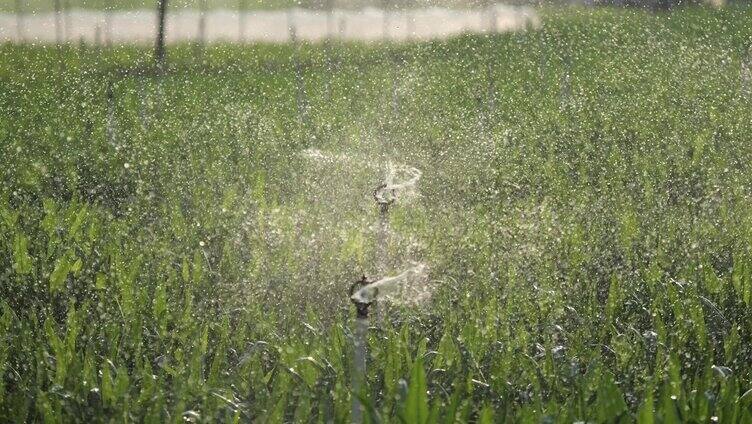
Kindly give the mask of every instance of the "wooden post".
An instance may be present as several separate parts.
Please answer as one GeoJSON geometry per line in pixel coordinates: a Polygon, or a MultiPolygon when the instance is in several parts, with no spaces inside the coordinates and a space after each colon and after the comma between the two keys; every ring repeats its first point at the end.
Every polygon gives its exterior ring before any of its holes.
{"type": "Polygon", "coordinates": [[[70,0],[64,0],[63,7],[63,11],[64,15],[63,20],[64,23],[63,28],[63,38],[64,42],[68,42],[70,40],[71,32],[70,34],[71,29],[70,16],[70,0]]]}
{"type": "Polygon", "coordinates": [[[158,0],[157,7],[158,20],[157,24],[158,28],[155,49],[155,58],[157,65],[160,70],[164,69],[166,52],[165,51],[165,26],[167,7],[168,0],[158,0]]]}
{"type": "Polygon", "coordinates": [[[53,0],[54,11],[55,17],[55,34],[56,44],[60,45],[62,42],[62,19],[61,0],[53,0]]]}
{"type": "Polygon", "coordinates": [[[112,20],[112,4],[108,4],[105,9],[104,16],[104,30],[103,37],[104,45],[108,47],[112,45],[112,24],[111,26],[112,20]]]}
{"type": "Polygon", "coordinates": [[[495,5],[493,1],[494,0],[490,0],[488,5],[489,33],[494,36],[498,31],[497,24],[497,13],[495,5]]]}
{"type": "Polygon", "coordinates": [[[202,50],[205,43],[206,33],[206,22],[207,4],[207,0],[199,0],[199,15],[198,26],[197,43],[200,51],[202,50]]]}
{"type": "Polygon", "coordinates": [[[390,23],[389,4],[389,0],[383,0],[382,4],[383,10],[382,9],[383,16],[383,20],[382,37],[385,41],[389,39],[390,30],[389,27],[390,23]]]}
{"type": "Polygon", "coordinates": [[[238,31],[239,31],[238,36],[238,41],[242,43],[245,38],[246,14],[246,0],[239,0],[238,7],[239,24],[238,31]]]}
{"type": "Polygon", "coordinates": [[[17,35],[19,41],[25,41],[24,21],[23,6],[22,0],[15,0],[16,23],[17,35]]]}

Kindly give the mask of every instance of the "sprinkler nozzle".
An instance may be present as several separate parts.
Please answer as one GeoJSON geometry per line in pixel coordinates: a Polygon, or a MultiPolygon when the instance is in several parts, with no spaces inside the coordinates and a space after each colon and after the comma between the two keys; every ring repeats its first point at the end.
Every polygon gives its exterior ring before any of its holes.
{"type": "Polygon", "coordinates": [[[396,194],[395,189],[389,189],[387,183],[383,183],[376,187],[373,193],[374,200],[379,204],[382,208],[387,207],[395,202],[396,198],[396,194]]]}
{"type": "Polygon", "coordinates": [[[354,294],[363,287],[367,286],[372,283],[364,274],[359,280],[355,282],[350,286],[349,293],[350,298],[352,302],[356,307],[356,312],[357,318],[368,318],[369,312],[369,308],[376,300],[364,301],[359,297],[354,294]]]}

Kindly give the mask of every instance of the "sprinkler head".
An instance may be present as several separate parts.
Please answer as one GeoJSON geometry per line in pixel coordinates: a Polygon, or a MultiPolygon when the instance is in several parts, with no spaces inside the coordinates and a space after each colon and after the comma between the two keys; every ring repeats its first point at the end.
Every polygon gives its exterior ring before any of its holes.
{"type": "Polygon", "coordinates": [[[388,186],[385,182],[376,187],[373,193],[374,200],[377,202],[382,209],[386,209],[390,205],[394,203],[396,199],[396,191],[393,189],[387,189],[388,186]]]}
{"type": "Polygon", "coordinates": [[[364,302],[360,300],[357,296],[354,296],[357,290],[368,285],[372,283],[364,274],[359,280],[355,282],[351,285],[349,290],[349,294],[351,301],[356,307],[356,314],[357,318],[368,318],[369,312],[369,308],[375,301],[364,302]]]}

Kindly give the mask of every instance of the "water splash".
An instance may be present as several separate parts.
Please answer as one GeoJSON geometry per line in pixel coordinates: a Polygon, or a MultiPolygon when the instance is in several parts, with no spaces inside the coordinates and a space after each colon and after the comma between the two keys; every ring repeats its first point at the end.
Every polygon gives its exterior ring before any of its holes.
{"type": "MultiPolygon", "coordinates": [[[[425,264],[419,263],[412,267],[395,276],[391,276],[382,278],[361,288],[350,297],[353,301],[361,303],[370,303],[374,301],[378,298],[383,298],[386,296],[393,296],[395,292],[402,291],[411,283],[419,283],[424,280],[427,275],[427,268],[425,264]]],[[[405,298],[404,301],[415,301],[415,299],[405,298]]]]}
{"type": "Polygon", "coordinates": [[[414,197],[417,193],[416,188],[418,182],[422,176],[422,172],[417,168],[405,165],[390,163],[388,167],[387,175],[383,185],[376,190],[374,196],[379,203],[391,203],[402,197],[414,197]]]}
{"type": "Polygon", "coordinates": [[[375,167],[372,163],[364,158],[360,158],[355,156],[342,153],[332,153],[313,148],[309,148],[302,151],[301,153],[303,157],[312,161],[332,164],[335,163],[342,163],[350,165],[370,166],[375,167]]]}

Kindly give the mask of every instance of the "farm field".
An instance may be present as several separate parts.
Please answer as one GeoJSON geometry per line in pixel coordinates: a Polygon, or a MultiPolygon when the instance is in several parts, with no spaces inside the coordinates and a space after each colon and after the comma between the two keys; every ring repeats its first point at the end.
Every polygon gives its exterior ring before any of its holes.
{"type": "Polygon", "coordinates": [[[331,43],[291,45],[170,45],[166,70],[155,69],[150,48],[120,45],[102,49],[80,43],[62,46],[0,45],[0,422],[351,422],[353,399],[363,404],[364,422],[641,422],[752,422],[752,51],[752,15],[746,7],[719,10],[688,8],[665,14],[609,9],[542,10],[540,30],[416,43],[331,43]],[[366,372],[356,391],[355,313],[348,290],[364,274],[373,280],[409,270],[407,279],[373,307],[366,339],[366,372]],[[373,195],[384,181],[394,201],[381,213],[373,195]]]}

